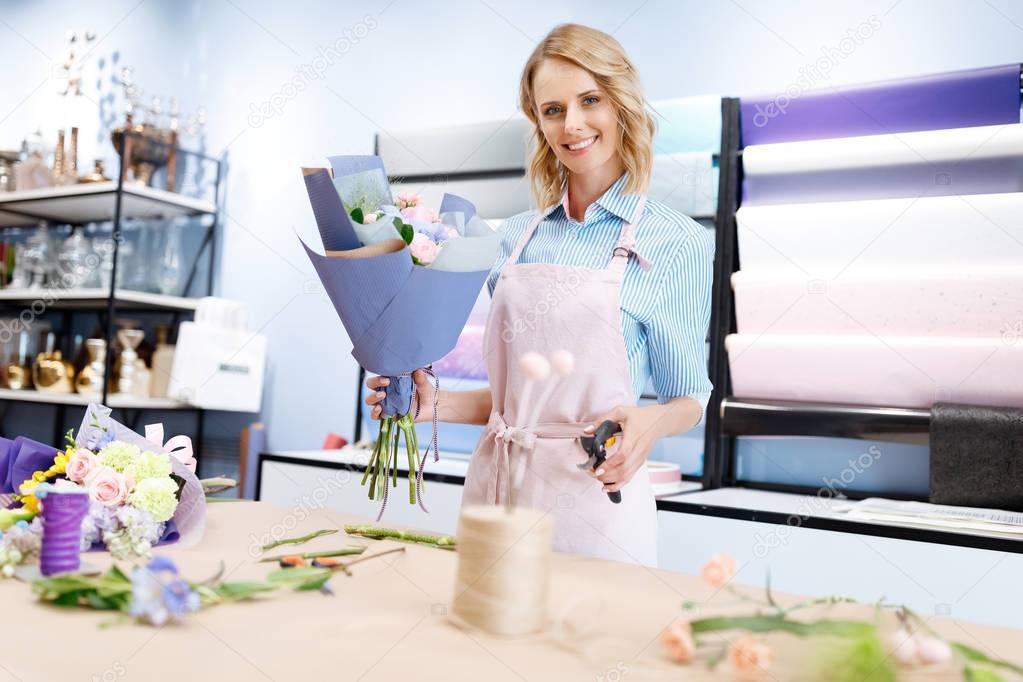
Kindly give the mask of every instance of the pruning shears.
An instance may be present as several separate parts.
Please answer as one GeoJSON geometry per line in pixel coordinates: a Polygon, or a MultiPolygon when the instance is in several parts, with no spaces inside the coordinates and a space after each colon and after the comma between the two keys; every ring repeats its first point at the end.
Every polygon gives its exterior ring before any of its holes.
{"type": "MultiPolygon", "coordinates": [[[[605,420],[595,431],[593,435],[580,437],[580,443],[588,455],[588,459],[584,462],[577,465],[582,470],[590,469],[596,471],[605,461],[607,448],[615,443],[615,434],[621,432],[622,428],[620,424],[611,420],[605,420]]],[[[617,504],[622,501],[621,491],[607,492],[610,501],[617,504]]]]}

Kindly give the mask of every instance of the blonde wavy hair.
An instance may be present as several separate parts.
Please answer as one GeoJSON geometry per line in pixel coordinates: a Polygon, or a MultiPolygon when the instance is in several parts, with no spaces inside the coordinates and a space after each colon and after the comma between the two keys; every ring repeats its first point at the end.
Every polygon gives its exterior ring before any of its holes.
{"type": "Polygon", "coordinates": [[[520,85],[520,108],[534,125],[527,172],[530,179],[532,198],[541,210],[559,202],[567,184],[567,170],[561,165],[543,133],[533,91],[533,78],[542,61],[551,58],[564,59],[588,71],[613,104],[618,122],[617,150],[629,175],[624,193],[644,193],[649,185],[653,159],[653,139],[656,132],[656,122],[647,109],[637,70],[617,40],[602,31],[576,24],[563,24],[556,27],[537,45],[523,69],[520,85]]]}

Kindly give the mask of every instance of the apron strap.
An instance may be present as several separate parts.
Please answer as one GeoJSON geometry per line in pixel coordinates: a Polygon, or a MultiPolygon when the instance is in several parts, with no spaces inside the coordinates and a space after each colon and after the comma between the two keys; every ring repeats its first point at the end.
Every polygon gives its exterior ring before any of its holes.
{"type": "Polygon", "coordinates": [[[630,257],[635,257],[640,266],[647,272],[651,269],[652,263],[639,253],[636,248],[635,228],[641,217],[646,204],[646,195],[641,195],[631,218],[628,222],[623,221],[619,239],[613,251],[613,256],[606,269],[615,272],[624,272],[626,266],[630,257]]]}
{"type": "Polygon", "coordinates": [[[546,209],[545,211],[538,211],[531,221],[516,245],[513,251],[506,262],[508,264],[516,264],[522,251],[532,236],[542,219],[547,213],[546,209]]]}

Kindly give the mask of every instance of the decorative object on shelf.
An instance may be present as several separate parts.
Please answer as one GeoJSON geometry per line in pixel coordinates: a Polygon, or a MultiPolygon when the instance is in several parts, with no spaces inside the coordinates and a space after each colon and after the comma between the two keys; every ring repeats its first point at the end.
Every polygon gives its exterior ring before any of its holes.
{"type": "Polygon", "coordinates": [[[143,331],[136,329],[120,329],[117,333],[117,338],[122,348],[120,357],[121,361],[118,382],[118,391],[125,394],[134,394],[133,385],[136,359],[138,360],[136,349],[145,336],[143,331]]]}
{"type": "Polygon", "coordinates": [[[24,273],[23,278],[26,282],[26,288],[35,289],[42,288],[47,285],[52,265],[52,246],[47,223],[41,223],[37,229],[25,243],[20,255],[19,264],[23,266],[24,273]]]}
{"type": "Polygon", "coordinates": [[[151,398],[168,398],[168,388],[173,367],[175,352],[175,346],[168,344],[169,327],[165,325],[158,325],[156,329],[157,345],[151,361],[151,398]]]}
{"type": "Polygon", "coordinates": [[[145,363],[141,358],[137,358],[134,362],[134,366],[132,374],[132,380],[131,395],[136,398],[141,399],[145,399],[150,397],[151,387],[151,373],[145,363]]]}
{"type": "MultiPolygon", "coordinates": [[[[31,333],[26,329],[22,328],[11,339],[3,344],[4,352],[3,366],[0,370],[0,379],[3,387],[15,390],[19,390],[31,388],[31,373],[30,355],[31,333]]],[[[15,330],[19,329],[17,320],[8,320],[9,328],[15,330]]]]}
{"type": "Polygon", "coordinates": [[[42,131],[38,129],[23,141],[18,163],[15,166],[15,187],[20,190],[27,190],[43,188],[52,186],[53,182],[52,170],[47,166],[45,158],[47,153],[42,131]]]}
{"type": "Polygon", "coordinates": [[[63,289],[72,289],[84,287],[92,273],[88,265],[88,257],[91,252],[91,241],[84,236],[84,228],[80,226],[73,226],[71,235],[61,243],[57,254],[58,272],[58,285],[63,289]]]}
{"type": "Polygon", "coordinates": [[[61,350],[56,347],[56,335],[52,332],[46,332],[44,350],[38,354],[33,365],[33,383],[37,391],[51,393],[73,393],[74,370],[70,362],[63,358],[61,350]]]}
{"type": "Polygon", "coordinates": [[[10,151],[0,150],[0,193],[16,190],[15,166],[19,158],[19,153],[16,151],[10,151]]]}
{"type": "Polygon", "coordinates": [[[111,180],[104,175],[104,165],[102,159],[96,159],[94,162],[94,168],[92,172],[78,177],[78,182],[83,184],[88,183],[103,182],[111,180]]]}
{"type": "Polygon", "coordinates": [[[88,489],[65,482],[69,485],[49,484],[41,484],[36,487],[36,497],[40,500],[42,524],[42,536],[40,550],[40,571],[43,576],[79,571],[80,563],[82,528],[82,522],[89,510],[90,496],[88,489]]]}
{"type": "MultiPolygon", "coordinates": [[[[435,390],[439,392],[438,379],[430,366],[453,349],[499,249],[500,236],[479,217],[470,201],[445,193],[438,213],[422,206],[418,195],[403,194],[393,201],[381,158],[374,156],[331,156],[331,169],[302,169],[325,253],[322,257],[302,243],[353,344],[353,356],[369,371],[390,378],[381,412],[380,436],[362,483],[369,481],[369,499],[382,499],[381,516],[386,507],[389,484],[397,485],[396,468],[399,442],[403,435],[409,462],[409,501],[424,508],[422,497],[422,472],[430,448],[419,459],[414,420],[419,410],[412,375],[419,367],[433,378],[435,390]],[[413,334],[405,332],[427,313],[431,323],[413,334]],[[367,292],[357,302],[351,293],[355,291],[367,292]],[[372,276],[373,287],[363,285],[372,276]]],[[[431,446],[438,461],[437,423],[434,417],[431,446]]]]}
{"type": "Polygon", "coordinates": [[[89,357],[89,364],[83,368],[76,378],[75,386],[78,393],[97,399],[102,396],[105,373],[106,343],[105,339],[99,338],[91,338],[84,341],[89,357]]]}

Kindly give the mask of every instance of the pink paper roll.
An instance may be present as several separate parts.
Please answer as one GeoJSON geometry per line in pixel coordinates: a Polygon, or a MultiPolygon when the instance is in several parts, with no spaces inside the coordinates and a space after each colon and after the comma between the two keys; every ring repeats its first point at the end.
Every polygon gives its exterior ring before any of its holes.
{"type": "Polygon", "coordinates": [[[733,393],[736,397],[925,408],[938,401],[983,405],[1023,407],[1023,336],[1014,335],[1003,338],[945,338],[854,336],[799,336],[736,334],[728,336],[725,343],[730,363],[733,393]]]}
{"type": "Polygon", "coordinates": [[[884,336],[990,337],[1016,334],[1023,335],[1023,266],[1012,269],[973,271],[932,271],[916,270],[857,272],[829,280],[801,277],[771,272],[737,272],[732,277],[738,333],[743,334],[807,334],[848,335],[877,334],[884,336]]]}

